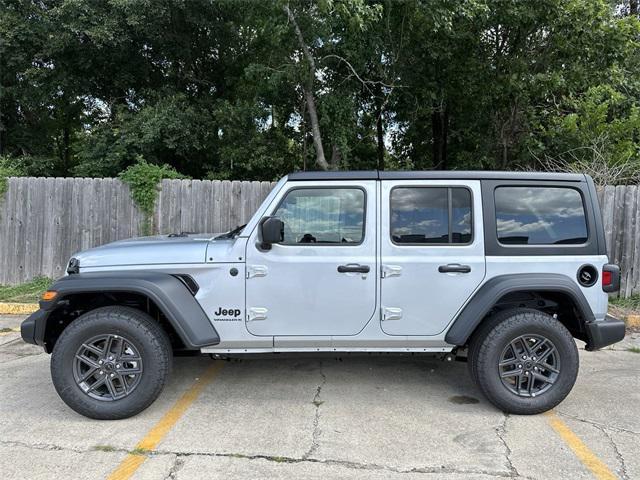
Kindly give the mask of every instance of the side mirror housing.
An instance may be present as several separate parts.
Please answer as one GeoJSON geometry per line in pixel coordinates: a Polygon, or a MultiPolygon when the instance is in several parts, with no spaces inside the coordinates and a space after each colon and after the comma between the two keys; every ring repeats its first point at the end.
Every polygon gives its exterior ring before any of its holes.
{"type": "Polygon", "coordinates": [[[278,218],[274,217],[265,217],[260,224],[261,244],[261,248],[266,250],[271,249],[271,245],[282,242],[284,239],[284,222],[278,218]]]}

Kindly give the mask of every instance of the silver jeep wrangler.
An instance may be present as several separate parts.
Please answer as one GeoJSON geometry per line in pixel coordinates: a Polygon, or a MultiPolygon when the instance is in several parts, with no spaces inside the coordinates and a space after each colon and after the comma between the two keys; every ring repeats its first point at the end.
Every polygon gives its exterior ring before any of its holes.
{"type": "Polygon", "coordinates": [[[607,316],[608,293],[619,289],[619,267],[607,263],[604,232],[594,184],[589,176],[574,174],[483,172],[295,172],[279,182],[247,225],[220,235],[175,234],[121,241],[78,253],[68,263],[68,275],[57,281],[40,303],[40,309],[22,323],[22,338],[51,352],[52,379],[58,393],[73,410],[96,419],[117,419],[135,415],[152,403],[166,384],[174,352],[193,351],[212,355],[216,358],[275,352],[369,352],[426,353],[467,360],[471,376],[488,400],[505,412],[532,415],[552,408],[567,396],[577,378],[579,359],[574,337],[586,342],[586,350],[595,350],[623,339],[625,323],[607,316]]]}

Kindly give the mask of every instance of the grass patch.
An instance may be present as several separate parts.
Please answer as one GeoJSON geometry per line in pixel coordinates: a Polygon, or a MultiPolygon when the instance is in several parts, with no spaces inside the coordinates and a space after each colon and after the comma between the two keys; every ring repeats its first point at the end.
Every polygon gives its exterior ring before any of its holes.
{"type": "Polygon", "coordinates": [[[127,453],[134,455],[140,455],[145,456],[151,453],[151,450],[150,450],[143,448],[137,447],[127,453]]]}
{"type": "Polygon", "coordinates": [[[275,462],[280,463],[290,463],[291,461],[292,460],[286,457],[276,456],[273,457],[269,457],[269,459],[275,462]]]}
{"type": "Polygon", "coordinates": [[[640,353],[640,347],[634,346],[633,347],[629,347],[627,350],[630,352],[635,353],[640,353]]]}
{"type": "Polygon", "coordinates": [[[626,298],[619,297],[615,298],[610,298],[610,304],[621,308],[633,310],[640,311],[640,295],[633,295],[632,297],[626,298]]]}
{"type": "Polygon", "coordinates": [[[117,450],[117,448],[113,446],[109,445],[97,445],[93,447],[92,450],[106,452],[113,452],[117,450]]]}
{"type": "Polygon", "coordinates": [[[8,286],[0,286],[0,302],[31,303],[36,303],[40,298],[41,294],[49,288],[53,281],[51,279],[44,277],[38,277],[30,282],[18,285],[8,286]]]}

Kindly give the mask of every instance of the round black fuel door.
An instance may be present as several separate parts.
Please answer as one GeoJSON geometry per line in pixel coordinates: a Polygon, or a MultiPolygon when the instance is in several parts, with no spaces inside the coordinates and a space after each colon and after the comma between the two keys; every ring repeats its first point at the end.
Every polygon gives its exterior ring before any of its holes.
{"type": "Polygon", "coordinates": [[[587,264],[580,267],[577,274],[577,279],[580,284],[585,287],[591,287],[597,282],[598,278],[598,272],[596,268],[592,265],[587,264]]]}

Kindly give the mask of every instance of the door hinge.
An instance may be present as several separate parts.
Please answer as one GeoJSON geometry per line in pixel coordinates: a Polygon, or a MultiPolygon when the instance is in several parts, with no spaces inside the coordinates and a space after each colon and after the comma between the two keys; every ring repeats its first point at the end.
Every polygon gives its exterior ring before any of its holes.
{"type": "Polygon", "coordinates": [[[402,272],[402,267],[397,265],[382,265],[381,268],[381,278],[386,278],[396,276],[400,276],[402,272]]]}
{"type": "Polygon", "coordinates": [[[381,317],[382,321],[398,320],[402,319],[402,309],[397,307],[383,307],[381,311],[381,317]]]}
{"type": "Polygon", "coordinates": [[[261,307],[253,307],[248,310],[247,317],[247,322],[258,321],[266,320],[268,309],[261,307]]]}
{"type": "Polygon", "coordinates": [[[253,277],[263,277],[267,275],[268,270],[266,266],[262,265],[249,265],[246,269],[246,278],[249,279],[253,277]]]}

